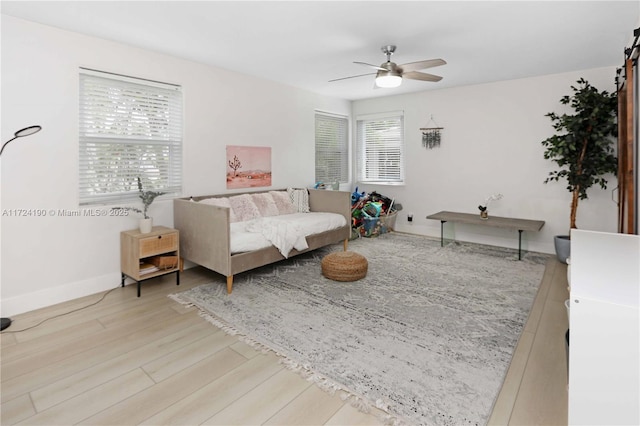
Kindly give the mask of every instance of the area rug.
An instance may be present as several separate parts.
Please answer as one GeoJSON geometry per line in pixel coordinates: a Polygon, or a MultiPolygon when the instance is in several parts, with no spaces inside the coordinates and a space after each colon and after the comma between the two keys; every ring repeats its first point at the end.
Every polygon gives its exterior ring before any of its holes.
{"type": "Polygon", "coordinates": [[[362,238],[350,242],[349,249],[365,256],[370,264],[367,276],[356,282],[335,282],[321,276],[321,259],[330,252],[342,250],[342,243],[236,276],[232,295],[226,295],[225,277],[170,297],[182,303],[196,305],[207,320],[256,347],[273,351],[282,357],[283,363],[329,391],[339,391],[343,397],[363,410],[373,405],[385,412],[385,423],[438,425],[486,424],[543,275],[547,256],[529,253],[519,262],[515,250],[454,242],[442,248],[439,241],[414,235],[388,233],[372,239],[362,238]]]}

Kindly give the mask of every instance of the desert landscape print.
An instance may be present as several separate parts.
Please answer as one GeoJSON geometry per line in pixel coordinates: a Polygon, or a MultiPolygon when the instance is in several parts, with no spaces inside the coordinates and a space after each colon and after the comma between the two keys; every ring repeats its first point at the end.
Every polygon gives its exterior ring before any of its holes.
{"type": "Polygon", "coordinates": [[[234,146],[228,145],[226,148],[226,154],[227,170],[226,177],[227,189],[232,189],[256,187],[264,187],[271,186],[271,147],[234,146]]]}

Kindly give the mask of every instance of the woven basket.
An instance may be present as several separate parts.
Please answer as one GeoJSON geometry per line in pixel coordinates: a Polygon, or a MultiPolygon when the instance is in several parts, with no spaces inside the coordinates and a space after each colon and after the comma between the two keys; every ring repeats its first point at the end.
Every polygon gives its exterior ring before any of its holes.
{"type": "Polygon", "coordinates": [[[148,259],[149,263],[153,264],[161,270],[165,270],[172,269],[176,268],[178,264],[178,256],[168,255],[163,256],[155,256],[148,259]]]}
{"type": "Polygon", "coordinates": [[[365,257],[357,253],[349,251],[341,251],[332,253],[324,257],[321,262],[322,274],[326,277],[333,280],[346,282],[351,281],[355,281],[365,277],[368,269],[368,263],[365,257]]]}

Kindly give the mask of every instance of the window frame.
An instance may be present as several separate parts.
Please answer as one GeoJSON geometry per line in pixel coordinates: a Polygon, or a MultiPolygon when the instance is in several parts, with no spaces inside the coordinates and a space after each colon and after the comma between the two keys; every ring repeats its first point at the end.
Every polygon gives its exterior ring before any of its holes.
{"type": "Polygon", "coordinates": [[[137,177],[141,177],[144,190],[159,191],[171,196],[180,196],[182,192],[182,158],[184,123],[182,86],[79,67],[79,135],[78,192],[80,205],[105,204],[139,201],[137,177]]]}
{"type": "MultiPolygon", "coordinates": [[[[349,183],[350,146],[349,143],[349,117],[345,115],[315,110],[315,174],[315,182],[332,183],[338,182],[344,184],[349,183]],[[332,149],[330,141],[324,139],[324,146],[319,146],[319,137],[324,136],[319,133],[319,121],[328,124],[332,123],[337,124],[340,135],[336,132],[335,136],[336,148],[332,149]],[[319,176],[319,162],[320,158],[319,151],[324,152],[325,161],[330,162],[332,161],[340,163],[338,171],[331,170],[324,176],[319,176]]],[[[332,166],[325,166],[329,169],[332,166]]]]}
{"type": "Polygon", "coordinates": [[[405,165],[404,111],[391,111],[389,112],[360,115],[356,117],[356,158],[357,182],[364,184],[391,185],[404,185],[406,172],[405,165]],[[391,132],[386,136],[382,136],[378,141],[366,140],[368,132],[391,132]],[[391,127],[386,128],[385,122],[396,123],[397,128],[391,127]],[[385,165],[381,163],[385,161],[398,164],[385,165]],[[377,159],[373,157],[385,157],[377,159]]]}

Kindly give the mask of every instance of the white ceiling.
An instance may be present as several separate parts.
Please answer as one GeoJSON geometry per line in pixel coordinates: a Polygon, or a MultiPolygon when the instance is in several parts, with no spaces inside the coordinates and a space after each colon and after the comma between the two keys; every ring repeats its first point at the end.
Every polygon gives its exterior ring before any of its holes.
{"type": "Polygon", "coordinates": [[[291,85],[322,94],[352,100],[601,67],[622,65],[624,48],[628,47],[634,29],[640,21],[640,1],[380,1],[106,1],[1,1],[1,13],[52,26],[107,39],[291,85]],[[444,77],[439,83],[404,80],[402,86],[392,89],[373,89],[374,75],[329,83],[331,79],[367,73],[369,69],[352,61],[380,64],[386,60],[379,47],[389,44],[398,46],[392,60],[398,64],[442,57],[448,64],[426,71],[444,77]]]}

